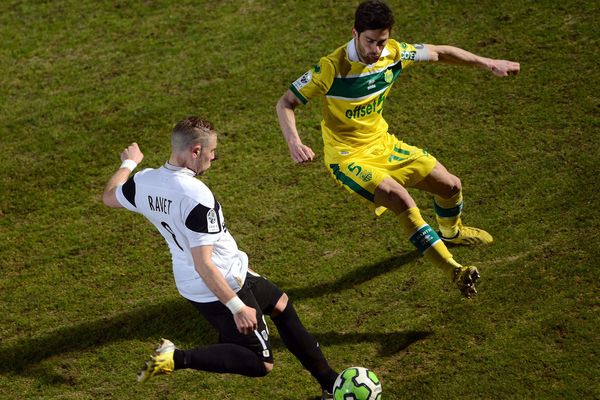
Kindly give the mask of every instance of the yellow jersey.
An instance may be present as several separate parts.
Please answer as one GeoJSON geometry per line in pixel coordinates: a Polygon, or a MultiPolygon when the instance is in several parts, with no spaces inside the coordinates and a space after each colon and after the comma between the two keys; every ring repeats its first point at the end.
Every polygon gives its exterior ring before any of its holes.
{"type": "Polygon", "coordinates": [[[303,104],[316,97],[321,97],[323,105],[323,119],[321,124],[326,157],[358,151],[373,143],[387,133],[388,125],[382,115],[385,99],[393,83],[404,69],[417,60],[427,60],[427,52],[423,45],[413,45],[389,39],[378,61],[370,66],[359,61],[354,39],[327,55],[320,59],[319,63],[291,84],[290,89],[303,104]]]}

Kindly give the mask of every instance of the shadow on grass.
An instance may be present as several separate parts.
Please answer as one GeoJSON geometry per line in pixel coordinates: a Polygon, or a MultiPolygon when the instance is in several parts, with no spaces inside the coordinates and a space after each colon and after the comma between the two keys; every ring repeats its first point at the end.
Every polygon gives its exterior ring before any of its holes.
{"type": "MultiPolygon", "coordinates": [[[[98,348],[105,344],[119,341],[136,339],[144,341],[157,339],[166,336],[178,342],[194,343],[200,345],[216,342],[216,334],[212,327],[203,319],[186,300],[179,298],[112,316],[98,319],[63,328],[39,337],[22,339],[13,344],[0,346],[0,373],[35,374],[46,375],[43,368],[31,366],[53,356],[98,348]]],[[[345,275],[334,282],[286,291],[294,299],[298,299],[315,297],[349,288],[369,280],[376,276],[394,269],[413,260],[418,257],[418,253],[414,252],[361,268],[345,275]]],[[[404,350],[411,344],[428,336],[432,332],[368,333],[353,333],[345,334],[334,332],[313,333],[323,345],[348,343],[375,342],[380,344],[380,356],[388,356],[404,350]]],[[[281,341],[275,339],[273,344],[274,348],[283,348],[281,341]]]]}
{"type": "Polygon", "coordinates": [[[143,340],[154,339],[158,340],[160,337],[177,334],[176,339],[196,342],[200,340],[208,342],[214,339],[212,327],[203,319],[199,315],[189,303],[183,299],[176,299],[159,304],[151,305],[109,317],[105,317],[71,326],[61,328],[40,337],[23,339],[12,345],[8,346],[4,343],[0,348],[0,359],[5,361],[0,364],[0,372],[21,372],[28,366],[39,362],[47,358],[64,353],[71,353],[99,347],[107,343],[135,339],[143,340]]]}
{"type": "MultiPolygon", "coordinates": [[[[321,346],[325,349],[324,352],[327,353],[327,347],[332,345],[370,343],[378,343],[378,357],[389,357],[405,351],[412,344],[425,339],[433,334],[433,332],[427,331],[388,332],[386,333],[373,332],[365,333],[340,333],[335,331],[325,332],[314,332],[310,332],[318,341],[321,346]]],[[[272,343],[274,348],[284,351],[285,347],[282,341],[278,338],[273,338],[272,343]]]]}
{"type": "Polygon", "coordinates": [[[338,292],[342,290],[348,289],[375,278],[375,277],[399,268],[416,260],[422,255],[416,250],[391,258],[378,263],[358,268],[349,272],[333,282],[324,283],[307,287],[294,289],[284,290],[292,300],[319,297],[329,293],[338,292]]]}

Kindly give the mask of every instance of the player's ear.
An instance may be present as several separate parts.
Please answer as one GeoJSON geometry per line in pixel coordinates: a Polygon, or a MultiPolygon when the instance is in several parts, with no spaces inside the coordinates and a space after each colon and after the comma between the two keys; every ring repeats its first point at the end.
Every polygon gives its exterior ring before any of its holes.
{"type": "Polygon", "coordinates": [[[193,145],[191,150],[194,157],[196,158],[200,156],[202,147],[200,143],[193,145]]]}
{"type": "Polygon", "coordinates": [[[352,35],[354,39],[358,39],[359,34],[358,33],[355,27],[353,27],[352,30],[352,35]]]}

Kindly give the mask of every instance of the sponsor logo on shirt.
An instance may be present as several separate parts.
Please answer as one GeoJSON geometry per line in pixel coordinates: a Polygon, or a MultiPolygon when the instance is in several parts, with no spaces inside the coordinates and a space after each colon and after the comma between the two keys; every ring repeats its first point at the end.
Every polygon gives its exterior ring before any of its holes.
{"type": "Polygon", "coordinates": [[[356,119],[371,115],[375,112],[381,114],[383,107],[383,103],[385,99],[385,95],[382,93],[379,97],[375,99],[371,102],[367,104],[362,105],[358,105],[353,109],[346,109],[345,114],[346,118],[351,119],[356,119]]]}
{"type": "Polygon", "coordinates": [[[413,60],[414,62],[416,55],[416,51],[401,51],[400,56],[401,60],[413,60]]]}

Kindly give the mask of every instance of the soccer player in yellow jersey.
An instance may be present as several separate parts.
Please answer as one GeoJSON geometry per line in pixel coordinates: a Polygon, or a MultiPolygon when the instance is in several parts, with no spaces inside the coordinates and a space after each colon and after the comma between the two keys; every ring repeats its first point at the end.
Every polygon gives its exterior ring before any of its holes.
{"type": "Polygon", "coordinates": [[[377,0],[366,0],[357,7],[351,40],[322,59],[314,67],[295,81],[279,100],[276,108],[281,128],[293,160],[298,163],[312,161],[315,155],[311,148],[303,144],[296,129],[294,108],[320,96],[323,106],[323,120],[321,124],[324,144],[324,161],[332,177],[342,186],[368,200],[378,216],[388,208],[397,214],[404,232],[428,260],[448,273],[466,298],[476,294],[475,282],[479,277],[479,271],[473,266],[464,266],[455,261],[446,247],[446,243],[461,245],[487,244],[492,242],[492,236],[484,230],[465,226],[460,222],[463,203],[461,181],[432,156],[423,150],[403,142],[388,132],[388,125],[382,115],[384,103],[392,85],[404,69],[416,62],[440,62],[484,68],[499,77],[517,74],[520,68],[519,63],[482,57],[453,46],[403,43],[391,39],[390,35],[394,20],[392,10],[384,3],[377,0]],[[406,188],[416,188],[433,194],[439,234],[426,223],[406,188]]]}

